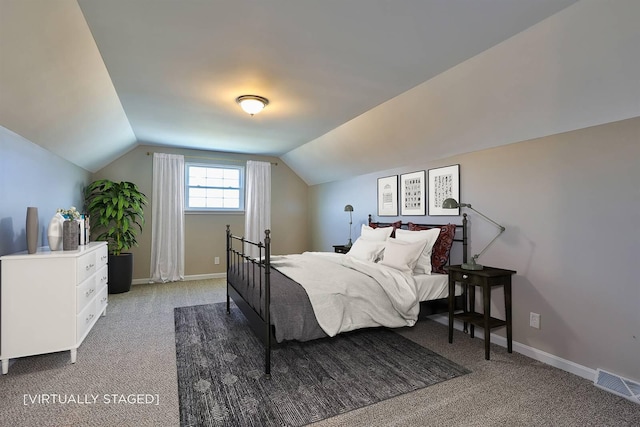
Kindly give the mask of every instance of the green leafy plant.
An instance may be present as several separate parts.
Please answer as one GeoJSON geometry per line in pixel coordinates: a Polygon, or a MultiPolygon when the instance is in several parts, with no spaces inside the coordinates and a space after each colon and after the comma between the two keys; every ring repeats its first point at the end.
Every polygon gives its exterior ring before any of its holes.
{"type": "Polygon", "coordinates": [[[136,238],[138,230],[141,231],[144,224],[144,207],[147,203],[147,198],[134,183],[124,181],[119,183],[106,179],[95,181],[85,188],[85,207],[90,216],[91,227],[99,232],[95,240],[107,241],[110,253],[114,255],[118,255],[134,246],[138,246],[136,238]]]}

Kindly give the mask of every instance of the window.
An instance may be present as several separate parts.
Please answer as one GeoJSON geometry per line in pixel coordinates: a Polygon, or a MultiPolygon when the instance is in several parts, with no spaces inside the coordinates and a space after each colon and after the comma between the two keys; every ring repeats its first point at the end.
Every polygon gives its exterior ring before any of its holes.
{"type": "Polygon", "coordinates": [[[193,211],[244,211],[244,166],[229,166],[198,164],[187,164],[185,169],[186,175],[186,210],[193,211]]]}

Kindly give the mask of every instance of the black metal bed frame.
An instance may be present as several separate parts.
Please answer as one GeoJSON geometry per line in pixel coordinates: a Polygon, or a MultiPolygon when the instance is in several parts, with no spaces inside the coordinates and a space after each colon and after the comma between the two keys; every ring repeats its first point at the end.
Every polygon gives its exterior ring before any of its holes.
{"type": "MultiPolygon", "coordinates": [[[[227,240],[227,313],[230,313],[230,300],[232,299],[247,319],[252,330],[265,346],[265,376],[270,379],[271,361],[271,349],[277,345],[273,328],[271,324],[270,301],[270,282],[271,266],[270,262],[271,248],[270,230],[265,230],[264,242],[254,242],[232,234],[229,224],[226,228],[227,240]],[[243,280],[248,279],[259,295],[260,304],[256,307],[245,298],[234,286],[229,279],[231,275],[239,277],[243,280]],[[257,248],[258,257],[249,256],[247,247],[257,248]]],[[[421,302],[419,318],[448,312],[448,296],[441,299],[421,302]]],[[[467,214],[463,214],[462,224],[456,224],[456,229],[462,229],[462,236],[452,240],[462,244],[463,258],[463,263],[467,262],[468,251],[467,214]]],[[[464,295],[455,296],[455,310],[462,310],[466,299],[464,295]]],[[[381,227],[391,226],[395,223],[374,222],[369,214],[369,224],[381,227]]],[[[424,227],[438,227],[444,224],[415,224],[424,227]]],[[[409,225],[402,222],[401,226],[409,225]]]]}
{"type": "Polygon", "coordinates": [[[230,299],[232,299],[247,319],[252,330],[265,346],[265,376],[270,379],[271,355],[271,349],[276,340],[271,326],[270,305],[270,280],[271,268],[270,263],[271,245],[270,230],[265,230],[264,243],[249,241],[243,237],[232,235],[229,224],[226,228],[227,238],[227,314],[230,314],[230,299]],[[251,278],[253,286],[257,285],[261,303],[258,307],[254,307],[229,281],[230,274],[238,275],[242,279],[251,278]],[[257,248],[258,252],[258,258],[247,255],[246,246],[257,248]],[[234,241],[239,242],[240,250],[234,247],[234,241]]]}

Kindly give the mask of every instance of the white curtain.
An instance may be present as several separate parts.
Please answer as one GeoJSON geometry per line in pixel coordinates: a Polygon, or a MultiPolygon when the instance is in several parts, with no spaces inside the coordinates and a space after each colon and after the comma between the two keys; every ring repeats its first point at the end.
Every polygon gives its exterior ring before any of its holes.
{"type": "Polygon", "coordinates": [[[153,162],[152,218],[152,233],[151,266],[150,277],[153,282],[163,282],[176,281],[184,279],[184,212],[185,180],[184,159],[183,155],[176,155],[160,153],[154,153],[153,162]]]}
{"type": "MultiPolygon", "coordinates": [[[[246,168],[246,189],[245,238],[254,242],[264,242],[264,231],[271,228],[271,165],[269,162],[247,161],[246,168]]],[[[258,251],[248,247],[248,254],[254,257],[258,257],[258,251]]]]}

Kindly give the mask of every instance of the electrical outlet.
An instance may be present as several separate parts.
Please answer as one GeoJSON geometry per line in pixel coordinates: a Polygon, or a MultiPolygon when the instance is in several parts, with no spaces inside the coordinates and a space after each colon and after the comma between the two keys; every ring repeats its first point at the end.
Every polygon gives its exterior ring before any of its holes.
{"type": "Polygon", "coordinates": [[[220,265],[220,259],[219,257],[215,257],[214,260],[214,264],[218,265],[219,263],[220,265]]]}
{"type": "Polygon", "coordinates": [[[540,314],[532,312],[530,314],[530,327],[537,328],[535,329],[540,329],[540,314]]]}

